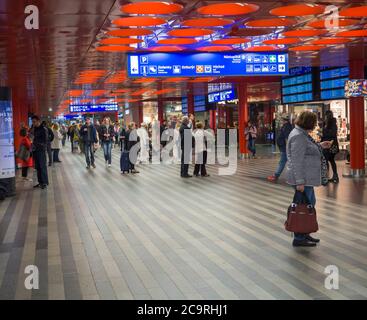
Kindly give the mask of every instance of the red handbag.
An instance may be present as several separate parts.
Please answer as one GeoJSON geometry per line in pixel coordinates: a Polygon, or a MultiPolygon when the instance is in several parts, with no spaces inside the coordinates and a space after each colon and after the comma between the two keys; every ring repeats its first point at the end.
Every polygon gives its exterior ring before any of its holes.
{"type": "Polygon", "coordinates": [[[317,220],[316,209],[311,205],[304,192],[296,191],[292,203],[289,207],[287,213],[287,219],[284,225],[286,230],[291,232],[298,233],[306,234],[313,233],[318,231],[318,224],[317,220]]]}

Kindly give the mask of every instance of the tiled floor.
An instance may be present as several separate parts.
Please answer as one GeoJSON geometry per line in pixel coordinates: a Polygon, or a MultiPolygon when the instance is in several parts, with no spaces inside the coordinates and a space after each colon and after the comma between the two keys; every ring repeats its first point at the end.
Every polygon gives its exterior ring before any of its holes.
{"type": "Polygon", "coordinates": [[[341,184],[318,190],[318,207],[321,243],[318,247],[309,249],[296,249],[291,246],[291,235],[284,230],[285,212],[292,196],[292,190],[283,183],[273,185],[264,179],[274,170],[277,160],[272,158],[239,161],[236,175],[228,176],[217,176],[217,167],[210,167],[211,178],[179,179],[179,167],[159,165],[140,166],[138,175],[121,175],[118,169],[119,153],[115,150],[112,169],[105,168],[100,150],[97,156],[97,169],[90,171],[85,170],[83,155],[71,154],[67,149],[62,152],[62,162],[49,169],[50,187],[46,190],[32,190],[32,183],[18,183],[18,196],[0,202],[0,299],[352,299],[367,299],[367,205],[365,181],[342,180],[341,184]],[[323,270],[329,265],[335,265],[340,269],[339,290],[327,290],[324,285],[326,275],[323,270]],[[39,269],[39,290],[25,290],[24,281],[26,276],[24,272],[26,265],[36,265],[39,269]]]}

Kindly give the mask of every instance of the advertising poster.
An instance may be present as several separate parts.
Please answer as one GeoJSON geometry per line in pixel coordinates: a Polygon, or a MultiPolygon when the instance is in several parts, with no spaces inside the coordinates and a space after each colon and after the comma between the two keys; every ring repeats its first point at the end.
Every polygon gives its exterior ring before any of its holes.
{"type": "Polygon", "coordinates": [[[15,170],[14,147],[14,137],[12,123],[13,123],[12,114],[12,106],[10,101],[0,101],[0,179],[9,178],[15,177],[15,170]]]}

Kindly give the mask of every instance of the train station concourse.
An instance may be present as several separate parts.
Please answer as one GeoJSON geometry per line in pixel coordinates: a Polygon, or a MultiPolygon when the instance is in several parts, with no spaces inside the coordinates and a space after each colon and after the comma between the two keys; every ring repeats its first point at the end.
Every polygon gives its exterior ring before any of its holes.
{"type": "Polygon", "coordinates": [[[116,0],[0,0],[0,300],[134,300],[197,301],[196,318],[210,309],[201,309],[200,303],[215,300],[217,305],[229,300],[367,300],[367,198],[366,174],[367,104],[367,1],[276,1],[116,0]]]}

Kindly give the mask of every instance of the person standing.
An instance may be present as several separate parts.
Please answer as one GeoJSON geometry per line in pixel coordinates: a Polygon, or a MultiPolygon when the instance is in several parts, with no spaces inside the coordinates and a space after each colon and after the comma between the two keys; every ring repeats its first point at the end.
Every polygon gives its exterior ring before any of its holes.
{"type": "Polygon", "coordinates": [[[285,167],[287,162],[287,158],[286,147],[288,138],[290,133],[293,129],[288,115],[286,115],[282,117],[282,126],[280,130],[279,134],[276,140],[277,140],[277,144],[280,152],[280,158],[277,170],[275,171],[274,175],[268,177],[268,180],[272,182],[276,182],[281,175],[285,167]]]}
{"type": "Polygon", "coordinates": [[[136,125],[133,121],[128,125],[128,129],[125,134],[125,150],[130,153],[129,156],[130,166],[131,173],[135,174],[140,172],[135,169],[135,163],[137,159],[138,158],[133,155],[130,154],[131,150],[134,146],[140,142],[140,139],[137,132],[136,125]]]}
{"type": "Polygon", "coordinates": [[[35,166],[37,173],[38,184],[33,187],[37,188],[40,187],[41,189],[45,189],[49,183],[48,179],[47,164],[46,151],[47,153],[47,145],[49,140],[48,135],[49,134],[47,129],[41,122],[38,116],[34,115],[32,118],[33,130],[32,153],[35,166]]]}
{"type": "MultiPolygon", "coordinates": [[[[326,162],[323,156],[323,149],[328,149],[331,145],[331,141],[326,141],[318,143],[309,135],[315,128],[317,124],[317,118],[316,114],[308,111],[303,111],[298,116],[295,123],[295,127],[290,134],[288,140],[286,148],[288,161],[287,164],[287,182],[297,191],[304,194],[311,206],[315,207],[316,202],[314,187],[327,184],[327,173],[326,162]]],[[[293,246],[311,247],[316,245],[319,241],[319,239],[314,238],[308,234],[294,233],[293,246]]]]}
{"type": "Polygon", "coordinates": [[[204,126],[202,122],[197,122],[196,124],[196,128],[193,134],[193,135],[195,139],[195,166],[193,175],[194,174],[197,178],[200,174],[202,177],[206,177],[210,176],[208,175],[206,170],[207,154],[207,145],[206,134],[204,130],[204,126]]]}
{"type": "Polygon", "coordinates": [[[60,163],[59,154],[61,147],[62,143],[61,142],[63,138],[63,136],[60,131],[57,123],[55,123],[52,129],[54,137],[53,141],[51,143],[51,148],[53,155],[53,162],[56,163],[60,163]]]}
{"type": "Polygon", "coordinates": [[[251,151],[253,159],[254,158],[256,158],[256,144],[255,144],[257,136],[257,129],[255,125],[252,121],[249,121],[248,124],[247,128],[245,129],[245,133],[248,146],[248,149],[251,151]]]}
{"type": "Polygon", "coordinates": [[[186,178],[190,178],[193,176],[188,174],[189,167],[189,163],[191,158],[192,148],[192,131],[189,126],[189,119],[186,115],[182,119],[182,123],[179,132],[180,132],[181,144],[181,177],[186,178]]]}
{"type": "Polygon", "coordinates": [[[145,164],[149,163],[149,137],[147,128],[147,124],[143,123],[141,123],[141,126],[138,130],[137,128],[137,132],[140,142],[140,148],[139,159],[141,163],[145,164]]]}
{"type": "Polygon", "coordinates": [[[325,157],[327,161],[328,169],[329,171],[329,162],[333,172],[333,175],[329,182],[338,183],[339,179],[335,159],[336,154],[339,152],[339,147],[337,135],[338,130],[336,118],[334,118],[332,111],[328,110],[325,114],[326,118],[325,123],[322,130],[322,136],[321,141],[331,141],[333,142],[330,149],[324,149],[323,152],[325,157]]]}
{"type": "Polygon", "coordinates": [[[115,135],[115,132],[114,127],[110,122],[110,117],[109,119],[108,117],[104,119],[104,123],[101,127],[101,135],[102,143],[104,154],[106,165],[111,168],[112,158],[112,148],[115,135]]]}
{"type": "Polygon", "coordinates": [[[22,176],[23,180],[28,181],[32,181],[32,179],[28,179],[28,171],[33,165],[33,161],[31,153],[32,149],[32,143],[27,133],[27,130],[24,126],[20,131],[21,140],[20,143],[20,147],[18,153],[18,157],[21,161],[22,172],[22,176]]]}
{"type": "Polygon", "coordinates": [[[61,125],[60,132],[62,136],[62,147],[66,147],[65,146],[67,135],[67,131],[65,125],[63,125],[65,124],[61,125]]]}
{"type": "Polygon", "coordinates": [[[96,169],[95,163],[94,152],[94,143],[98,143],[96,130],[92,124],[91,123],[91,119],[87,116],[85,125],[82,126],[80,132],[80,136],[84,146],[84,151],[86,159],[86,168],[90,170],[90,165],[91,166],[96,169]]]}
{"type": "Polygon", "coordinates": [[[50,166],[52,166],[53,158],[51,144],[54,139],[53,131],[52,130],[49,125],[48,125],[46,121],[43,121],[42,124],[47,130],[48,134],[47,149],[47,153],[49,161],[48,164],[50,166]]]}
{"type": "Polygon", "coordinates": [[[180,159],[181,159],[180,155],[181,151],[180,136],[180,132],[179,130],[181,125],[180,121],[177,121],[176,126],[174,130],[173,137],[173,163],[176,164],[180,163],[180,159]]]}

